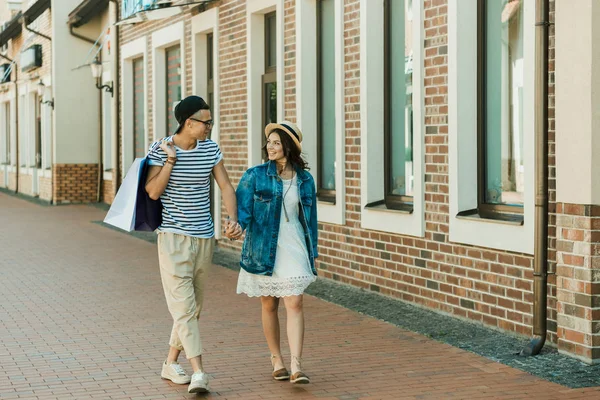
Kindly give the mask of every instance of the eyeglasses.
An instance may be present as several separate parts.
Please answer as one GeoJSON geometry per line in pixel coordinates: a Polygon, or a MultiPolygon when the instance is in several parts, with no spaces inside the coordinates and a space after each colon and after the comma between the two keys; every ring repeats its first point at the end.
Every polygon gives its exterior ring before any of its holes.
{"type": "Polygon", "coordinates": [[[214,124],[214,121],[212,119],[210,120],[205,121],[190,117],[189,119],[205,124],[207,128],[211,128],[214,124]]]}

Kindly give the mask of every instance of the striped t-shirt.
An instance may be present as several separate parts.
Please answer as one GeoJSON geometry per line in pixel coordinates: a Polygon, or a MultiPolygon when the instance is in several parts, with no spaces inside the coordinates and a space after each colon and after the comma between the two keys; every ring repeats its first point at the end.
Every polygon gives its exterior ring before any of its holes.
{"type": "MultiPolygon", "coordinates": [[[[214,166],[220,162],[223,157],[218,145],[210,139],[202,141],[197,141],[197,146],[190,150],[184,150],[175,146],[177,161],[172,171],[166,188],[160,198],[163,204],[162,223],[158,230],[162,232],[171,232],[199,238],[210,238],[214,236],[214,227],[210,212],[210,177],[214,166]]],[[[159,142],[155,142],[150,148],[148,158],[150,166],[164,166],[168,155],[158,146],[159,142]]],[[[167,140],[173,140],[171,135],[167,140]]]]}

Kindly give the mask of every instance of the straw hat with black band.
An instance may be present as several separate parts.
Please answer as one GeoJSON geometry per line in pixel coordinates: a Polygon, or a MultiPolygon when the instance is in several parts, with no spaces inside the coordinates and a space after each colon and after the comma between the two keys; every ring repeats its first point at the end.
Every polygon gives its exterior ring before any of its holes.
{"type": "Polygon", "coordinates": [[[296,145],[300,152],[302,151],[302,141],[303,137],[302,133],[295,123],[287,121],[283,121],[279,123],[272,123],[268,124],[265,128],[265,135],[268,140],[270,134],[275,130],[278,129],[288,134],[296,145]]]}

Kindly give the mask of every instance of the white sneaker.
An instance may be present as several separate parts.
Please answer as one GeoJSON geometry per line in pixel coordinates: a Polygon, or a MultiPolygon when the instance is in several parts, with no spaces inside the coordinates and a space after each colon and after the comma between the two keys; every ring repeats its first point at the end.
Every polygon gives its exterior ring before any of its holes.
{"type": "Polygon", "coordinates": [[[188,388],[188,393],[204,393],[209,391],[209,378],[207,374],[203,372],[195,372],[191,378],[191,382],[188,388]]]}
{"type": "Polygon", "coordinates": [[[169,380],[176,384],[187,384],[191,382],[191,378],[184,370],[179,363],[175,363],[167,364],[165,360],[162,366],[161,377],[164,379],[169,380]]]}

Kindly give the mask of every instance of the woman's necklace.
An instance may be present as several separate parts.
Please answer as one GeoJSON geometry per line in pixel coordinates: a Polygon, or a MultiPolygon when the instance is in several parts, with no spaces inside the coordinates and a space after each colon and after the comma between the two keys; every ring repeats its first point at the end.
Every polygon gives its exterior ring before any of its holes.
{"type": "Polygon", "coordinates": [[[285,191],[282,199],[282,203],[286,222],[289,222],[289,218],[287,210],[285,203],[285,199],[290,189],[293,185],[294,172],[292,169],[292,177],[291,177],[289,185],[285,191]]]}

